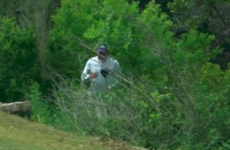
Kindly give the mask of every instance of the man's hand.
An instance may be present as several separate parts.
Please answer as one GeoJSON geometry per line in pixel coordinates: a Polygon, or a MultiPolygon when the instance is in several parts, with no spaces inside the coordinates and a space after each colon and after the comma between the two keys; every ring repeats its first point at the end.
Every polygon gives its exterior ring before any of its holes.
{"type": "Polygon", "coordinates": [[[112,89],[111,88],[109,85],[106,90],[106,92],[108,92],[112,89]]]}
{"type": "Polygon", "coordinates": [[[91,72],[90,77],[91,79],[96,78],[98,75],[98,73],[96,72],[92,73],[91,72]]]}

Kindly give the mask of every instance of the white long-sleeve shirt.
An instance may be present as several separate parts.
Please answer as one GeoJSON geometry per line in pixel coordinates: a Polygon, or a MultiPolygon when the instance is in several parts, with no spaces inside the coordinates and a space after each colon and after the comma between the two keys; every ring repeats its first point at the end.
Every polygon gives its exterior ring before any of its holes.
{"type": "Polygon", "coordinates": [[[119,74],[121,74],[121,69],[119,64],[118,61],[112,58],[108,57],[106,60],[102,61],[99,58],[98,60],[98,56],[97,56],[90,58],[87,62],[81,76],[81,80],[84,82],[90,82],[91,86],[90,89],[96,92],[104,92],[108,89],[106,88],[110,88],[116,85],[119,81],[119,74]],[[107,76],[105,78],[101,73],[101,69],[105,69],[109,70],[109,72],[107,76]],[[92,79],[90,78],[90,74],[96,72],[97,72],[97,77],[92,79]]]}

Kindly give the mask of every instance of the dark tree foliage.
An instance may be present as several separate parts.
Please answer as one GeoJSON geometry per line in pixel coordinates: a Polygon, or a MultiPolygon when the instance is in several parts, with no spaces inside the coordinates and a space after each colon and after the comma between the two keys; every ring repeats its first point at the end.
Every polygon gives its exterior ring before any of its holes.
{"type": "Polygon", "coordinates": [[[209,0],[211,1],[201,1],[197,0],[187,1],[183,1],[174,0],[168,5],[170,10],[171,17],[177,25],[176,29],[177,28],[181,28],[185,30],[189,30],[194,28],[201,32],[211,34],[216,36],[214,43],[213,41],[213,46],[218,46],[223,49],[223,52],[220,54],[214,59],[211,61],[220,64],[221,68],[225,70],[226,68],[227,70],[228,63],[230,60],[229,54],[230,50],[230,44],[228,38],[230,33],[229,30],[230,21],[229,20],[230,7],[229,2],[223,0],[219,1],[209,0]]]}
{"type": "MultiPolygon", "coordinates": [[[[153,0],[127,0],[131,3],[134,2],[138,2],[139,4],[139,8],[140,10],[144,10],[149,3],[150,2],[153,0]]],[[[160,4],[163,11],[165,12],[169,12],[169,10],[167,6],[168,3],[174,0],[155,0],[156,3],[160,4]]]]}
{"type": "MultiPolygon", "coordinates": [[[[223,0],[217,2],[213,0],[209,1],[204,1],[194,0],[190,1],[168,0],[156,0],[155,2],[161,5],[162,10],[170,16],[178,26],[176,26],[173,30],[177,39],[181,34],[186,33],[195,26],[191,24],[186,24],[189,20],[193,20],[196,25],[196,29],[201,32],[215,35],[217,39],[213,42],[213,46],[219,46],[224,51],[211,61],[214,63],[220,64],[221,68],[225,70],[228,66],[228,62],[230,62],[230,43],[228,39],[230,32],[228,27],[230,26],[229,16],[230,10],[229,2],[223,0]],[[168,3],[174,4],[173,6],[169,7],[168,3]],[[200,18],[198,19],[192,19],[194,18],[200,18]]],[[[139,6],[140,10],[144,10],[145,8],[151,0],[129,0],[129,2],[139,2],[139,6]]]]}

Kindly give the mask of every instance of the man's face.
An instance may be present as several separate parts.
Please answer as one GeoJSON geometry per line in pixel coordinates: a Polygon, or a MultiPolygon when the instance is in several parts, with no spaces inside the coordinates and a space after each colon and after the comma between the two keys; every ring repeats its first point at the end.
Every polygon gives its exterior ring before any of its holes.
{"type": "Polygon", "coordinates": [[[108,57],[108,53],[98,53],[98,58],[103,61],[104,59],[105,61],[108,57]]]}

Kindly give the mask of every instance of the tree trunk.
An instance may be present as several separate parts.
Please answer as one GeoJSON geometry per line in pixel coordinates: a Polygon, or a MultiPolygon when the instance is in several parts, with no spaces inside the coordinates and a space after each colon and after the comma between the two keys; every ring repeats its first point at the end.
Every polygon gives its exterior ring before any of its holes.
{"type": "Polygon", "coordinates": [[[6,103],[0,103],[0,111],[4,111],[5,112],[14,114],[21,113],[30,113],[32,109],[32,105],[30,101],[22,101],[24,102],[20,102],[6,103]]]}

